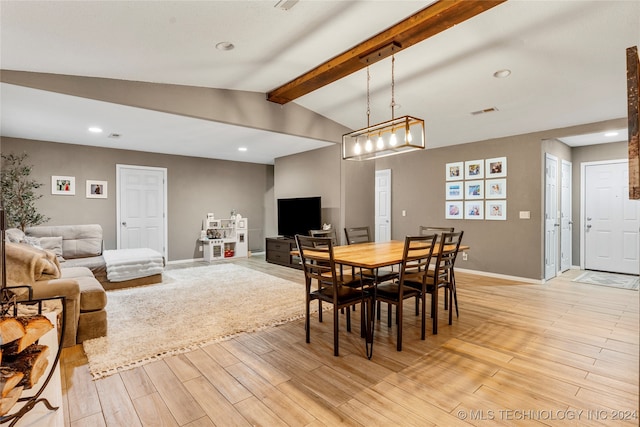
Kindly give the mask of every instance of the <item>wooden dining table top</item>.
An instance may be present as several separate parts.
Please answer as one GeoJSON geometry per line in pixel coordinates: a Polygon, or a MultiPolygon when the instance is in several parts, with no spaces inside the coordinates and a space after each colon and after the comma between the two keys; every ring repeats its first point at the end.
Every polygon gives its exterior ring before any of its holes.
{"type": "MultiPolygon", "coordinates": [[[[392,240],[384,242],[372,242],[335,246],[333,247],[334,261],[338,264],[342,264],[357,267],[372,269],[398,264],[402,261],[405,241],[392,240]]],[[[439,244],[434,247],[433,255],[437,255],[439,248],[439,244]]],[[[460,245],[459,251],[470,249],[469,247],[460,245]]],[[[453,245],[445,245],[445,249],[449,247],[453,248],[453,245]]],[[[292,253],[298,255],[297,251],[292,251],[292,253]]]]}

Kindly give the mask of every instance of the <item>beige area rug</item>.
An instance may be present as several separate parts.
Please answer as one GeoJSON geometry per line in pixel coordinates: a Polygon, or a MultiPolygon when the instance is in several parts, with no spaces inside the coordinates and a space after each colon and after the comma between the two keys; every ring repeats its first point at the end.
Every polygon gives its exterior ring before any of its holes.
{"type": "Polygon", "coordinates": [[[163,283],[154,285],[111,291],[107,293],[108,336],[85,341],[83,345],[89,361],[89,368],[94,380],[122,371],[133,368],[164,357],[189,351],[202,345],[230,338],[240,333],[254,331],[304,317],[304,285],[293,282],[233,264],[215,264],[207,266],[165,271],[163,283]]]}

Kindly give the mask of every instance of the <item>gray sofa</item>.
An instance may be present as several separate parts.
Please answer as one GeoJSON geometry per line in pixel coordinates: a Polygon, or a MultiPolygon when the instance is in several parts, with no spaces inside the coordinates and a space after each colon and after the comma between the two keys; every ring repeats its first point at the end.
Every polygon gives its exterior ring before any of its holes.
{"type": "Polygon", "coordinates": [[[106,290],[110,290],[157,283],[162,282],[162,274],[156,274],[129,280],[114,282],[108,280],[105,260],[102,254],[104,248],[102,227],[98,224],[87,224],[85,225],[39,226],[25,228],[26,238],[32,237],[39,240],[43,249],[51,250],[62,259],[61,266],[65,269],[69,267],[87,267],[106,290]]]}
{"type": "MultiPolygon", "coordinates": [[[[66,262],[61,263],[52,250],[43,250],[42,246],[37,245],[35,240],[26,238],[20,230],[12,229],[6,231],[7,240],[5,249],[7,278],[7,286],[30,285],[35,299],[62,296],[66,298],[65,325],[63,346],[67,347],[75,345],[89,339],[105,336],[107,332],[107,296],[104,288],[87,267],[79,266],[62,267],[66,262]]],[[[16,291],[18,299],[26,299],[28,295],[23,288],[16,291]]],[[[38,239],[38,243],[48,246],[53,239],[38,239]]]]}

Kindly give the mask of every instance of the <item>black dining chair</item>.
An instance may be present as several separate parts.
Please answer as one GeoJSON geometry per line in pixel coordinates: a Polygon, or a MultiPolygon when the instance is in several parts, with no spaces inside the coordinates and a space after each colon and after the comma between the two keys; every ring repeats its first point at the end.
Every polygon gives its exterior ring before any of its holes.
{"type": "Polygon", "coordinates": [[[313,300],[323,301],[333,305],[334,355],[339,356],[339,310],[345,308],[346,314],[347,332],[351,331],[350,307],[362,304],[362,312],[364,317],[371,298],[368,290],[360,285],[360,279],[356,280],[357,284],[345,282],[339,274],[335,264],[333,250],[334,245],[330,237],[315,237],[296,235],[295,238],[305,276],[305,299],[306,311],[305,316],[306,342],[310,344],[310,305],[313,300]],[[312,282],[317,282],[318,286],[317,290],[312,290],[312,282]]]}
{"type": "MultiPolygon", "coordinates": [[[[429,275],[429,267],[436,242],[437,234],[432,235],[406,236],[402,260],[398,279],[378,285],[376,292],[376,300],[386,302],[391,306],[396,306],[397,342],[397,351],[402,351],[403,313],[404,299],[419,298],[422,302],[421,339],[424,340],[426,336],[426,298],[429,275]]],[[[392,327],[392,317],[391,310],[388,310],[388,328],[392,327]]]]}

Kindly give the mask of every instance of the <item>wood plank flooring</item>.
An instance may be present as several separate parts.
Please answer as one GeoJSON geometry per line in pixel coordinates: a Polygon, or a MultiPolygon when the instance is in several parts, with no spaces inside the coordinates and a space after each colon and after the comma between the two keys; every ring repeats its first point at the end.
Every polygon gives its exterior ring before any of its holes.
{"type": "MultiPolygon", "coordinates": [[[[81,345],[65,349],[61,362],[66,426],[76,427],[99,426],[330,426],[409,426],[578,425],[582,426],[639,425],[639,292],[570,282],[580,272],[570,271],[544,285],[528,284],[461,273],[457,274],[460,317],[449,327],[447,310],[440,309],[439,335],[431,335],[429,323],[426,341],[420,341],[419,317],[415,316],[413,300],[405,302],[403,352],[395,351],[395,327],[387,327],[385,306],[376,327],[373,359],[367,360],[359,328],[359,311],[353,314],[353,331],[348,333],[341,315],[339,357],[333,357],[332,315],[325,315],[323,324],[312,318],[311,343],[306,345],[303,320],[246,335],[162,360],[97,381],[92,381],[81,345]]],[[[257,255],[233,262],[303,284],[302,271],[265,263],[264,256],[257,255]]]]}

